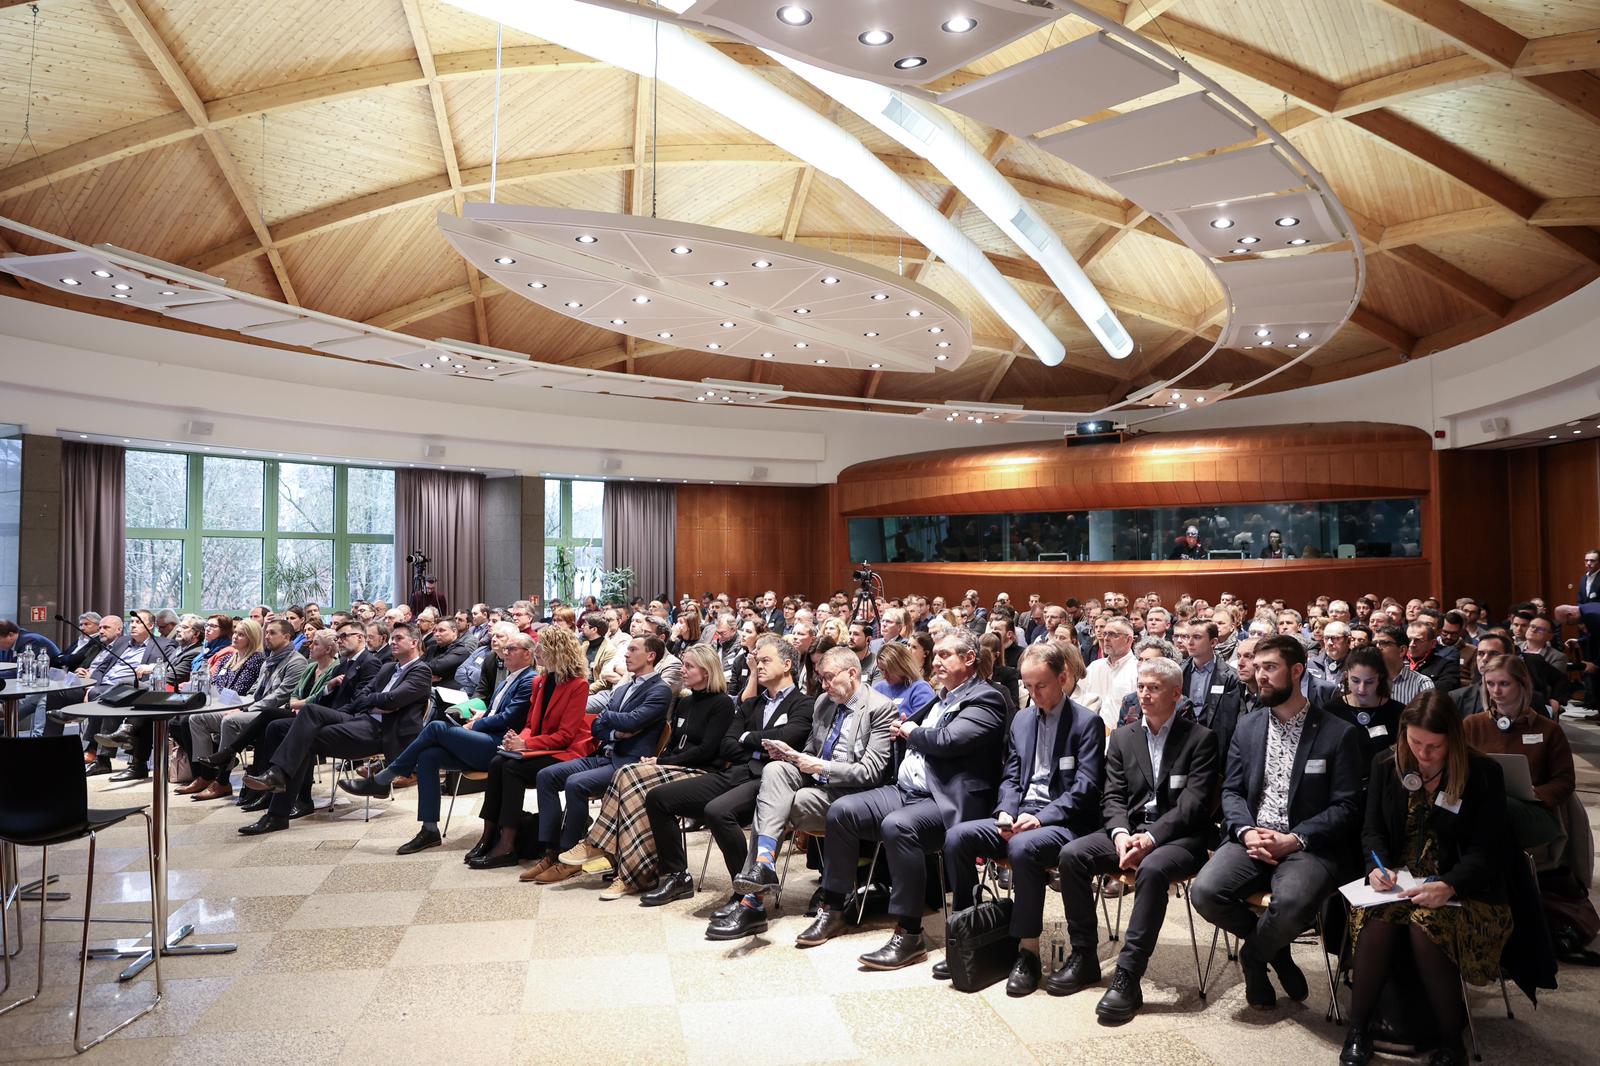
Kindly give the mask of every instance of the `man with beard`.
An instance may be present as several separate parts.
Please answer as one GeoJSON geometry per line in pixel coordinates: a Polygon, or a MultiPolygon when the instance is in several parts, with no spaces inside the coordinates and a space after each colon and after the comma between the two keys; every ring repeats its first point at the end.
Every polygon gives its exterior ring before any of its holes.
{"type": "Polygon", "coordinates": [[[1240,718],[1229,752],[1222,801],[1225,840],[1193,881],[1193,905],[1208,921],[1242,940],[1239,956],[1249,1006],[1270,1010],[1277,1001],[1266,967],[1270,964],[1287,996],[1298,1001],[1306,999],[1307,982],[1291,957],[1292,940],[1311,924],[1322,903],[1338,884],[1345,859],[1353,850],[1362,815],[1359,744],[1355,727],[1310,705],[1300,688],[1307,661],[1304,647],[1294,638],[1274,635],[1258,639],[1253,662],[1262,712],[1240,718]],[[1271,903],[1258,918],[1247,901],[1263,889],[1271,892],[1271,903]]]}

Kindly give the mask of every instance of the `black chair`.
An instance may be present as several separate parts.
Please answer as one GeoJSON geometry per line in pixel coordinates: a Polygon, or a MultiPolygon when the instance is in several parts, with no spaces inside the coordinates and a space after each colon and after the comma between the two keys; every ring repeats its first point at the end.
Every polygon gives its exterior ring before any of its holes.
{"type": "MultiPolygon", "coordinates": [[[[161,1001],[164,989],[160,963],[164,931],[157,928],[155,870],[149,814],[145,806],[111,809],[90,809],[79,738],[64,737],[0,739],[0,845],[42,848],[41,878],[48,878],[49,848],[87,838],[89,842],[73,1044],[78,1054],[88,1050],[154,1009],[161,1001]],[[145,818],[148,868],[150,872],[151,928],[156,995],[150,1003],[86,1043],[83,1038],[84,993],[91,924],[97,833],[136,815],[145,818]]],[[[37,999],[42,992],[44,969],[45,903],[41,900],[38,932],[39,956],[34,993],[0,1008],[0,1016],[37,999]]],[[[0,956],[4,956],[5,988],[10,986],[9,922],[0,917],[0,956]]]]}

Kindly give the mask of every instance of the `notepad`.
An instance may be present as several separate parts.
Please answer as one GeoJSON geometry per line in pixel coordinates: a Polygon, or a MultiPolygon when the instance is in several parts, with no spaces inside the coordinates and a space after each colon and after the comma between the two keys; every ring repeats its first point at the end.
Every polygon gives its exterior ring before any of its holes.
{"type": "Polygon", "coordinates": [[[438,686],[435,690],[445,705],[452,706],[466,702],[468,698],[467,694],[460,690],[438,686]]]}
{"type": "MultiPolygon", "coordinates": [[[[1340,892],[1352,908],[1365,908],[1400,902],[1409,902],[1400,894],[1427,882],[1427,878],[1420,878],[1411,873],[1407,867],[1389,871],[1396,883],[1396,888],[1385,893],[1373,888],[1364,876],[1340,887],[1340,892]]],[[[1459,900],[1451,900],[1445,906],[1461,906],[1459,900]]]]}

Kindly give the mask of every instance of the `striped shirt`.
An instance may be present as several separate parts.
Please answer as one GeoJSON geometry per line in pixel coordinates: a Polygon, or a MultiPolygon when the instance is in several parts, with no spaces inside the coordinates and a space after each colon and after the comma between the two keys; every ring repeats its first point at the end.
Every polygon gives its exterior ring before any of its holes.
{"type": "Polygon", "coordinates": [[[1433,681],[1426,676],[1413,670],[1407,665],[1402,665],[1399,674],[1390,680],[1390,696],[1403,705],[1408,705],[1416,696],[1435,687],[1433,681]]]}

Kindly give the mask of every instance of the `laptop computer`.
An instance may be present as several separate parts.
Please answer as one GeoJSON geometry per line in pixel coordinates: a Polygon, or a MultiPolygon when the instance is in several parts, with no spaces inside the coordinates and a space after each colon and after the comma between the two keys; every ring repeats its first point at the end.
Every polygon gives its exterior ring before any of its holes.
{"type": "Polygon", "coordinates": [[[1501,767],[1507,796],[1530,802],[1536,802],[1537,798],[1533,790],[1528,759],[1525,755],[1490,753],[1489,757],[1499,763],[1501,767]]]}

